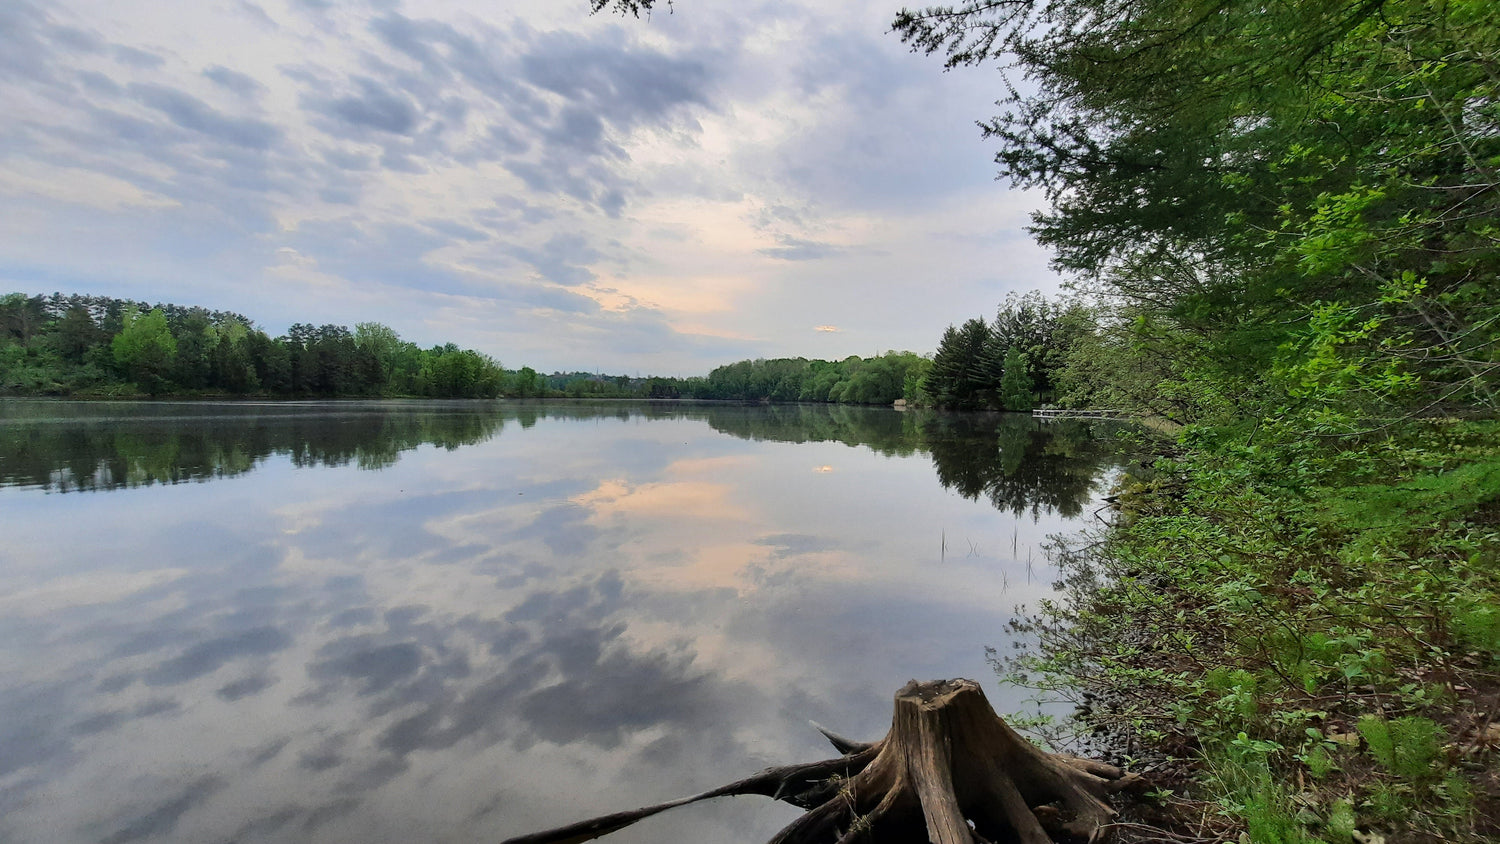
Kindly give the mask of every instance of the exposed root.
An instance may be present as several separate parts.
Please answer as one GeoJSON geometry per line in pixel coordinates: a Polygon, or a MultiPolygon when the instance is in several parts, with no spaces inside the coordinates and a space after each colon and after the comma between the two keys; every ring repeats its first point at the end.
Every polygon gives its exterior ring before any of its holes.
{"type": "Polygon", "coordinates": [[[977,844],[998,839],[1026,844],[1051,844],[1056,834],[1097,844],[1110,834],[1115,813],[1106,800],[1109,793],[1140,788],[1141,778],[1104,763],[1040,750],[1009,727],[992,710],[977,683],[963,679],[908,684],[897,692],[891,730],[881,742],[859,743],[817,727],[844,756],[822,762],[768,769],[752,777],[697,795],[509,840],[504,844],[572,844],[600,837],[667,809],[720,796],[760,793],[809,810],[779,832],[770,844],[847,844],[872,840],[926,840],[934,844],[977,844]]]}

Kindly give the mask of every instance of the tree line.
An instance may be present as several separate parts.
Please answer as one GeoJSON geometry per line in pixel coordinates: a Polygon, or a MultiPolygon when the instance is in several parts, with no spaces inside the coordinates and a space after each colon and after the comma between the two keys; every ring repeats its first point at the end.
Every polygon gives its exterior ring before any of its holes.
{"type": "Polygon", "coordinates": [[[248,395],[354,397],[403,396],[464,398],[529,397],[684,399],[773,403],[889,405],[900,399],[911,405],[966,409],[1029,410],[1035,402],[1059,398],[1070,351],[1097,328],[1094,312],[1076,301],[1050,300],[1034,292],[1006,300],[991,323],[977,317],[945,333],[934,356],[898,351],[833,361],[796,357],[744,360],[714,368],[707,376],[681,378],[560,372],[544,375],[529,367],[509,371],[485,354],[449,343],[423,349],[381,323],[361,322],[354,326],[293,324],[283,336],[271,337],[243,314],[175,304],[153,305],[100,296],[11,294],[0,298],[0,393],[19,395],[248,395]]]}
{"type": "Polygon", "coordinates": [[[401,339],[393,329],[374,322],[354,326],[295,324],[283,336],[270,337],[243,314],[170,304],[154,306],[107,297],[75,295],[26,296],[15,292],[0,299],[0,391],[16,394],[211,394],[300,396],[362,396],[493,397],[505,394],[534,395],[543,389],[535,371],[507,372],[491,357],[450,343],[425,349],[401,339]]]}
{"type": "Polygon", "coordinates": [[[762,403],[819,403],[872,405],[889,405],[903,397],[916,401],[921,394],[921,382],[932,360],[908,351],[893,351],[871,357],[852,356],[836,361],[802,358],[747,359],[716,367],[708,375],[683,378],[657,377],[638,378],[600,376],[583,373],[557,373],[543,379],[553,395],[573,397],[676,399],[762,403]]]}
{"type": "Polygon", "coordinates": [[[707,377],[669,378],[574,372],[540,373],[530,367],[508,370],[490,356],[449,343],[424,349],[400,338],[394,328],[364,321],[353,326],[293,324],[283,336],[271,337],[242,314],[173,304],[153,305],[100,296],[11,294],[0,298],[0,393],[18,395],[248,395],[341,397],[398,396],[461,398],[615,398],[888,404],[907,395],[915,398],[930,361],[908,351],[830,362],[802,358],[741,361],[714,369],[707,377]]]}
{"type": "Polygon", "coordinates": [[[796,402],[888,405],[899,399],[916,395],[920,381],[931,361],[909,351],[894,351],[868,358],[851,356],[839,361],[812,360],[804,358],[787,358],[746,360],[715,368],[706,378],[686,379],[676,385],[682,396],[702,399],[788,403],[796,402]]]}
{"type": "Polygon", "coordinates": [[[243,314],[175,304],[154,305],[101,296],[9,294],[0,298],[0,395],[249,395],[343,397],[408,396],[442,398],[652,398],[707,397],[716,390],[703,379],[648,378],[580,372],[540,373],[527,365],[510,371],[488,355],[449,343],[423,348],[402,339],[394,329],[376,322],[360,322],[354,326],[293,324],[283,336],[271,337],[243,314]]]}
{"type": "Polygon", "coordinates": [[[1057,401],[1065,388],[1064,375],[1069,355],[1085,336],[1097,330],[1094,312],[1080,301],[1064,299],[1052,300],[1035,291],[1022,295],[1012,294],[1000,307],[993,322],[975,317],[956,327],[950,325],[944,333],[920,387],[919,402],[957,409],[992,409],[1029,412],[1036,404],[1057,401]]]}
{"type": "Polygon", "coordinates": [[[1136,410],[1141,404],[1123,393],[1124,385],[1108,388],[1095,371],[1096,361],[1115,329],[1104,307],[1079,296],[1050,297],[1036,291],[1008,296],[991,321],[979,316],[947,328],[930,357],[901,350],[870,358],[852,356],[839,362],[791,358],[745,360],[714,369],[707,377],[662,383],[674,396],[773,403],[799,402],[886,405],[902,399],[907,405],[960,410],[1028,411],[1043,403],[1136,410]]]}

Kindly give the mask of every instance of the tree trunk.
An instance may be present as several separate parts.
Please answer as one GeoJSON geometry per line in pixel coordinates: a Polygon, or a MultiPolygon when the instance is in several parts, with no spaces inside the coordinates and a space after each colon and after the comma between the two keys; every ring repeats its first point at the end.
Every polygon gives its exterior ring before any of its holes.
{"type": "Polygon", "coordinates": [[[514,839],[504,844],[575,844],[605,835],[666,809],[714,797],[736,794],[763,794],[809,810],[775,836],[770,844],[851,844],[857,841],[929,842],[939,844],[1015,841],[1025,844],[1050,844],[1056,836],[1096,842],[1103,838],[1115,813],[1106,801],[1107,794],[1141,784],[1139,778],[1102,763],[1042,751],[1014,731],[994,713],[976,682],[957,679],[924,683],[911,681],[896,694],[891,730],[883,740],[868,745],[823,732],[844,756],[822,762],[769,769],[749,778],[701,794],[514,839]]]}

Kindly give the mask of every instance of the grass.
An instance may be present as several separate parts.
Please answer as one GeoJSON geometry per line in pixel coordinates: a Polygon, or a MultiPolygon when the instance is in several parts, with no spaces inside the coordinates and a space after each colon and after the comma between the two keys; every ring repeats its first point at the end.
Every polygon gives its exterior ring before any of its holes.
{"type": "Polygon", "coordinates": [[[1492,422],[1437,422],[1321,453],[1289,438],[1286,445],[1199,447],[1157,464],[1148,476],[1126,480],[1114,526],[1063,554],[1069,588],[1025,625],[1041,644],[1009,665],[1022,681],[1055,694],[1075,696],[1082,707],[1076,726],[1096,744],[1151,772],[1168,796],[1137,819],[1192,840],[1244,840],[1282,844],[1384,840],[1388,842],[1485,841],[1500,839],[1500,759],[1487,729],[1500,704],[1500,427],[1492,422]]]}

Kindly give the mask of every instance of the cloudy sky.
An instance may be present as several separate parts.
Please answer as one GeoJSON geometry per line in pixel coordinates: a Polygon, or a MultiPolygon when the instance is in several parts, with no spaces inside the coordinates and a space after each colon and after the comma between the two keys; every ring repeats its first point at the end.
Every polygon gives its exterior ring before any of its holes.
{"type": "Polygon", "coordinates": [[[451,341],[496,355],[506,366],[688,375],[746,357],[869,355],[892,348],[931,352],[946,324],[993,311],[1008,292],[1057,287],[1044,254],[1022,230],[1037,199],[995,182],[992,151],[975,128],[1002,89],[994,69],[942,72],[937,59],[910,54],[887,29],[896,0],[755,0],[733,4],[685,0],[645,21],[587,13],[587,0],[207,0],[188,2],[3,0],[0,14],[0,291],[89,293],[237,310],[274,335],[293,322],[383,322],[420,344],[451,341]]]}

